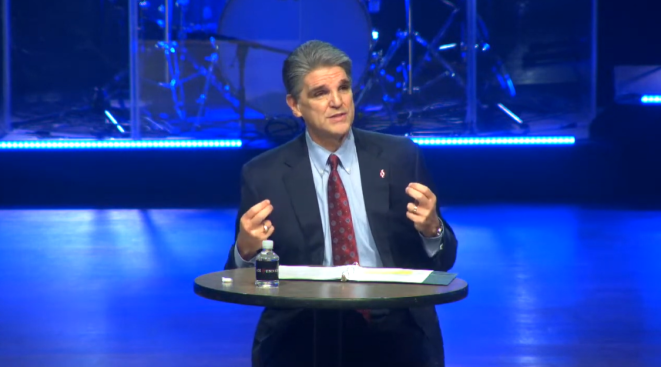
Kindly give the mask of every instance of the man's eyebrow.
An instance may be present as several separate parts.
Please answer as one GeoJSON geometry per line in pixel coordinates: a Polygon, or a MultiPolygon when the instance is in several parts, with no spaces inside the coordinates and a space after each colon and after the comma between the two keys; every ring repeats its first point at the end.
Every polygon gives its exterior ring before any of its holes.
{"type": "Polygon", "coordinates": [[[327,86],[325,85],[320,85],[322,86],[318,86],[311,89],[309,93],[313,93],[327,89],[327,86]]]}
{"type": "MultiPolygon", "coordinates": [[[[310,89],[309,94],[313,94],[317,92],[327,90],[328,88],[328,86],[324,84],[310,89]]],[[[348,79],[344,79],[340,81],[339,86],[345,86],[350,85],[350,81],[348,79]]]]}

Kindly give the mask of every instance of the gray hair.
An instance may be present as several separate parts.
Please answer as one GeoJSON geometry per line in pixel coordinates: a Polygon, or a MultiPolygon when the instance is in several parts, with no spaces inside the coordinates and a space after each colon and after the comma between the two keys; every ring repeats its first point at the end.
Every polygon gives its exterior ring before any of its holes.
{"type": "Polygon", "coordinates": [[[352,61],[344,52],[329,43],[317,40],[313,40],[305,43],[296,48],[287,58],[284,62],[282,72],[283,82],[288,94],[292,95],[297,101],[303,88],[303,79],[311,72],[318,68],[338,66],[343,68],[351,82],[352,74],[352,61]]]}

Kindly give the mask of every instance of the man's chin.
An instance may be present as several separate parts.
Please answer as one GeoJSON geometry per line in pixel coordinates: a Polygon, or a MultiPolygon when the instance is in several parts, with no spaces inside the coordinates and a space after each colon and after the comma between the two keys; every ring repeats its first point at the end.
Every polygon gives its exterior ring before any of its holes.
{"type": "Polygon", "coordinates": [[[338,123],[333,125],[332,124],[331,131],[334,135],[338,135],[341,136],[347,134],[351,128],[352,124],[349,122],[341,122],[343,123],[338,123]]]}
{"type": "Polygon", "coordinates": [[[328,125],[323,129],[317,130],[318,137],[325,136],[326,138],[337,139],[341,139],[345,137],[349,132],[353,124],[344,122],[340,123],[333,124],[329,126],[328,125]]]}

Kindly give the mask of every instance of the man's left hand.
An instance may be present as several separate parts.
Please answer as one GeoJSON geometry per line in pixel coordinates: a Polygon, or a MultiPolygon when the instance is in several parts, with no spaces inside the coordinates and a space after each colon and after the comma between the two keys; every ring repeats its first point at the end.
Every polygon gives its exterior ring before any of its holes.
{"type": "Polygon", "coordinates": [[[426,237],[432,237],[437,235],[437,231],[439,227],[439,221],[436,209],[437,199],[433,192],[427,187],[421,184],[415,183],[411,183],[406,189],[406,193],[416,201],[407,205],[407,217],[413,222],[416,229],[426,237]]]}

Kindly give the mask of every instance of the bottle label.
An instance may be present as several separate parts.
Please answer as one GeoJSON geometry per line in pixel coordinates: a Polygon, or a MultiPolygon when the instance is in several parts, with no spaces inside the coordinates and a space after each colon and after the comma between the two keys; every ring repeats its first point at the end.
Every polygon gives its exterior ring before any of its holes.
{"type": "Polygon", "coordinates": [[[256,261],[256,280],[268,281],[269,280],[279,280],[279,261],[256,261]]]}

